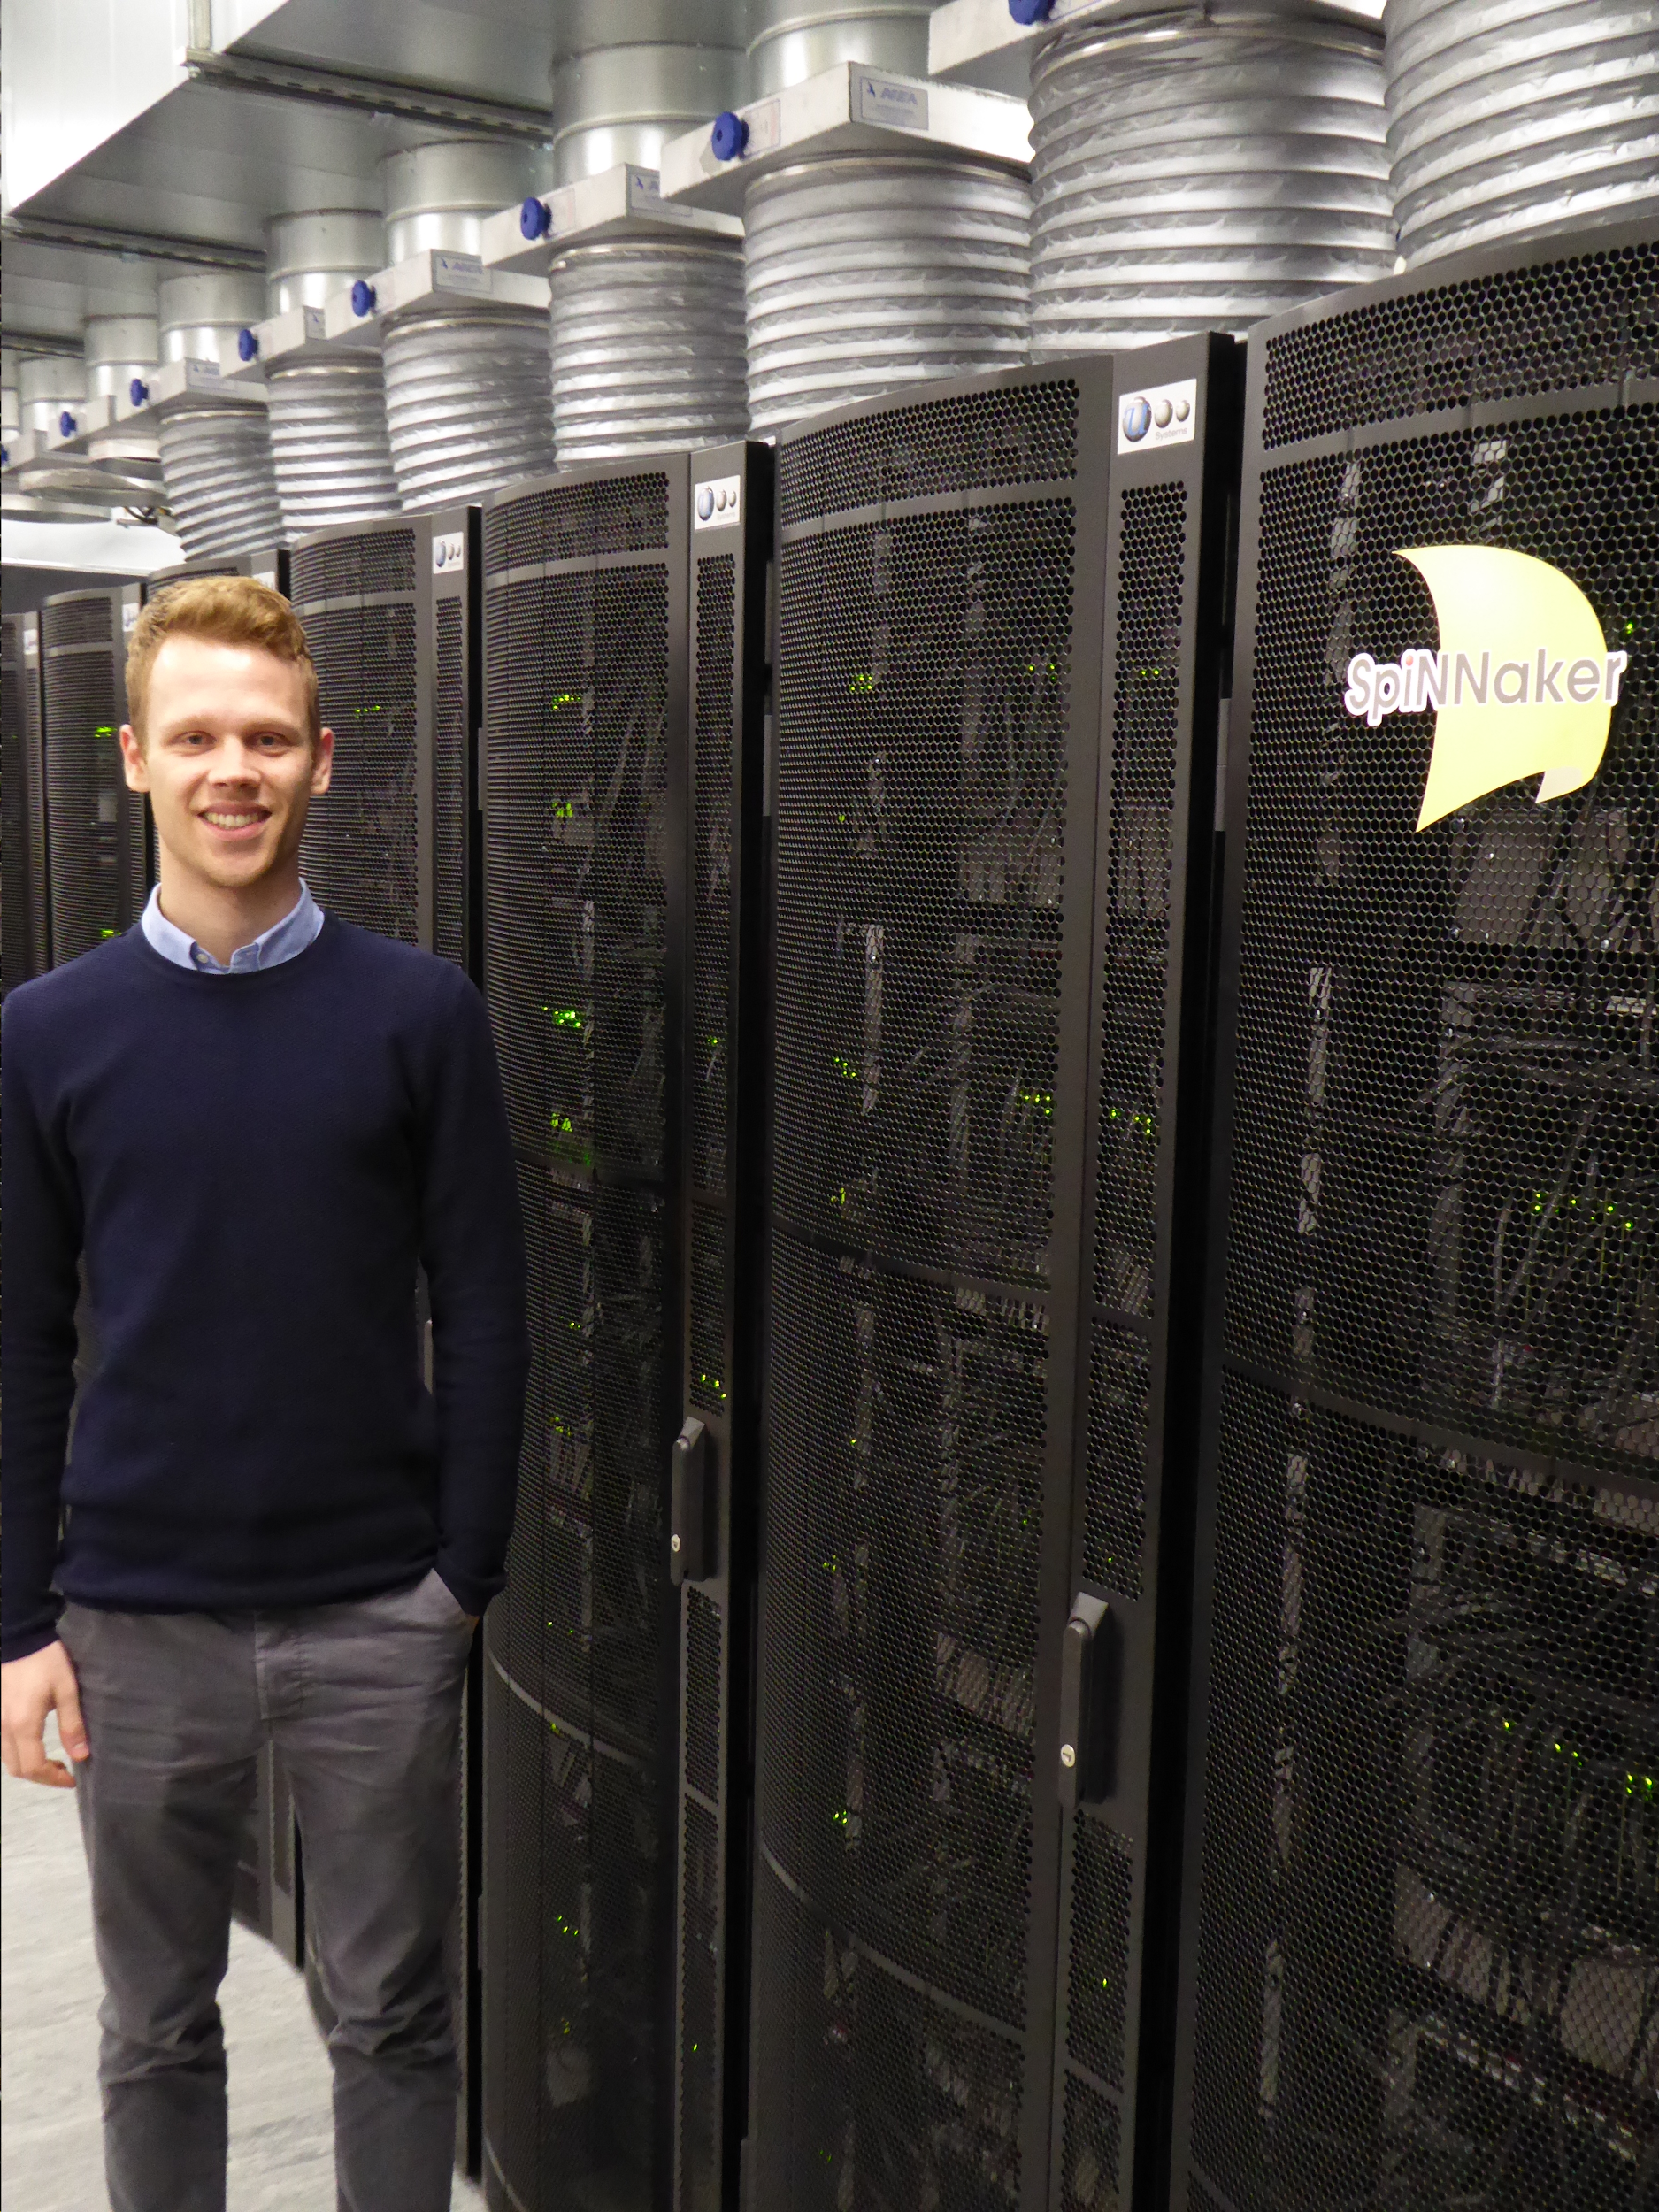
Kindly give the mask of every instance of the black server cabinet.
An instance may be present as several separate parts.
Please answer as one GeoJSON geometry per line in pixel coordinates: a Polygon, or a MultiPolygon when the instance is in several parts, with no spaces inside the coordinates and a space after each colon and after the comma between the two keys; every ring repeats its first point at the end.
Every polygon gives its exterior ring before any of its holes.
{"type": "Polygon", "coordinates": [[[669,1580],[670,1450],[680,1422],[680,1074],[685,902],[688,462],[683,454],[583,469],[495,495],[484,516],[486,983],[519,1165],[529,1265],[533,1366],[509,1586],[485,1624],[485,2188],[490,2204],[547,2211],[584,2200],[627,2211],[666,2202],[672,2173],[679,1594],[669,1580]]]}
{"type": "Polygon", "coordinates": [[[674,2187],[675,2212],[717,2212],[736,2202],[746,2108],[753,1607],[765,1217],[766,1004],[764,741],[769,677],[768,583],[773,538],[773,453],[760,443],[702,449],[692,457],[690,552],[690,745],[685,824],[687,885],[684,1018],[683,1415],[671,1488],[671,1576],[681,1586],[674,2187]]]}
{"type": "Polygon", "coordinates": [[[1129,2201],[1142,1918],[1148,1908],[1150,1662],[1161,1639],[1157,1523],[1171,1286],[1177,1140],[1187,1147],[1203,1020],[1202,911],[1213,838],[1217,626],[1226,531],[1225,449],[1238,416],[1233,349],[1196,340],[1118,366],[1105,356],[935,388],[801,426],[779,444],[779,630],[774,687],[775,979],[770,1302],[760,1554],[749,2203],[773,2212],[887,2204],[1039,2209],[1129,2201]]]}
{"type": "MultiPolygon", "coordinates": [[[[311,534],[292,550],[285,580],[318,667],[320,716],[335,738],[331,789],[313,803],[301,853],[305,879],[326,912],[449,958],[477,979],[482,952],[477,918],[480,872],[477,750],[481,718],[480,518],[478,508],[464,507],[311,534]]],[[[481,2154],[481,1999],[477,1915],[481,1886],[481,1662],[476,1650],[467,1682],[462,1779],[462,1907],[456,1933],[457,2036],[460,2072],[457,2165],[476,2174],[481,2154]]]]}
{"type": "Polygon", "coordinates": [[[46,971],[50,963],[42,735],[42,695],[39,616],[31,612],[4,618],[0,679],[0,989],[6,990],[46,971]]]}
{"type": "Polygon", "coordinates": [[[284,547],[265,547],[242,554],[182,563],[152,572],[142,582],[146,603],[172,584],[205,576],[246,576],[288,595],[290,552],[284,547]]]}
{"type": "Polygon", "coordinates": [[[1278,2212],[1336,2205],[1629,2212],[1653,2200],[1659,2151],[1659,1110],[1654,1053],[1659,884],[1659,248],[1652,232],[1610,228],[1446,261],[1278,319],[1251,337],[1217,1086],[1225,1252],[1214,1280],[1216,1359],[1202,1417],[1194,1746],[1172,2206],[1278,2212]]]}
{"type": "Polygon", "coordinates": [[[319,673],[321,718],[335,736],[331,789],[313,804],[302,851],[303,872],[322,907],[349,921],[438,953],[477,974],[478,821],[476,797],[479,669],[479,510],[464,507],[317,534],[303,541],[290,557],[291,601],[304,625],[319,673]]]}
{"type": "Polygon", "coordinates": [[[52,964],[60,964],[123,933],[139,918],[148,895],[150,872],[146,802],[125,785],[118,734],[126,718],[125,664],[127,641],[140,608],[140,587],[128,585],[65,593],[47,599],[41,611],[49,892],[52,964]]]}

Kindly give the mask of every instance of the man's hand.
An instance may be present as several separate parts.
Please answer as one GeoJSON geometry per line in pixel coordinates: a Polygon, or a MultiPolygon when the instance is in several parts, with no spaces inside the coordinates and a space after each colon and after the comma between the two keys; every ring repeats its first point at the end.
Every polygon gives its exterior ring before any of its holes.
{"type": "Polygon", "coordinates": [[[42,1734],[47,1715],[56,1709],[62,1746],[74,1763],[84,1762],[90,1754],[79,1700],[77,1678],[69,1654],[61,1641],[55,1641],[36,1652],[0,1666],[0,1747],[5,1770],[12,1777],[58,1787],[73,1787],[73,1773],[59,1761],[47,1758],[42,1734]]]}

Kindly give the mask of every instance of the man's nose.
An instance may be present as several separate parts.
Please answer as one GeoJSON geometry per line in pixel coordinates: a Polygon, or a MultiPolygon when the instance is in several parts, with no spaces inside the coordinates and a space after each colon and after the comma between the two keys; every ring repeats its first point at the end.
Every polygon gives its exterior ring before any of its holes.
{"type": "Polygon", "coordinates": [[[213,764],[215,780],[238,781],[257,780],[260,772],[257,754],[240,741],[231,737],[219,748],[213,764]]]}

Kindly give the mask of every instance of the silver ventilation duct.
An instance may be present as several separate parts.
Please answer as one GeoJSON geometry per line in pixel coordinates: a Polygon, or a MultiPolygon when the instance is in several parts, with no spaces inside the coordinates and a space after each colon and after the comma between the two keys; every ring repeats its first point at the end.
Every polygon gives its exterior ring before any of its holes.
{"type": "MultiPolygon", "coordinates": [[[[188,559],[211,558],[280,542],[281,526],[264,398],[230,386],[223,392],[188,388],[169,402],[159,417],[160,455],[167,500],[188,559]]],[[[220,365],[236,360],[239,332],[259,319],[263,304],[263,280],[251,273],[214,271],[165,280],[157,291],[161,362],[199,361],[220,365]]]]}
{"type": "MultiPolygon", "coordinates": [[[[373,350],[337,348],[323,353],[302,345],[269,361],[265,367],[272,452],[285,534],[291,542],[312,532],[399,511],[401,503],[388,438],[382,358],[373,350]]],[[[272,316],[323,305],[328,297],[380,267],[384,227],[377,211],[331,210],[275,219],[267,228],[266,312],[272,316]]]]}
{"type": "Polygon", "coordinates": [[[18,367],[18,386],[21,428],[44,436],[58,434],[61,413],[67,408],[72,411],[86,396],[86,377],[83,361],[70,355],[39,355],[24,357],[18,367]]]}
{"type": "Polygon", "coordinates": [[[8,437],[21,427],[18,357],[11,349],[0,349],[0,434],[8,437]]]}
{"type": "MultiPolygon", "coordinates": [[[[626,234],[571,242],[549,259],[551,382],[556,447],[561,465],[742,437],[748,422],[741,248],[738,240],[647,219],[632,223],[626,234]]],[[[625,5],[586,0],[571,19],[554,72],[554,118],[559,180],[566,185],[626,162],[656,171],[664,144],[712,114],[742,101],[747,75],[738,0],[634,0],[625,5]]]]}
{"type": "Polygon", "coordinates": [[[1659,0],[1389,0],[1384,14],[1388,123],[1394,210],[1402,250],[1412,265],[1463,249],[1611,214],[1659,211],[1659,0]]]}
{"type": "MultiPolygon", "coordinates": [[[[158,324],[156,315],[112,315],[89,318],[84,326],[83,348],[88,399],[125,400],[134,380],[148,382],[159,359],[158,324]]],[[[154,427],[111,421],[110,426],[95,431],[87,439],[88,461],[109,467],[112,475],[121,474],[120,465],[126,464],[135,486],[153,485],[159,461],[159,441],[154,427]]]]}
{"type": "Polygon", "coordinates": [[[1059,31],[1045,41],[1032,61],[1032,351],[1039,359],[1088,349],[1131,347],[1210,328],[1240,334],[1259,319],[1336,288],[1387,273],[1395,260],[1384,131],[1381,40],[1374,29],[1331,18],[1315,6],[1211,0],[1206,4],[1145,7],[1059,31]]]}
{"type": "Polygon", "coordinates": [[[1029,193],[1024,179],[987,163],[894,153],[818,157],[770,171],[749,185],[745,209],[749,409],[753,434],[768,439],[803,415],[874,396],[906,383],[1017,365],[1026,357],[1028,337],[1029,193]]]}
{"type": "MultiPolygon", "coordinates": [[[[548,316],[544,311],[480,300],[423,305],[387,318],[382,336],[387,425],[400,499],[410,511],[471,499],[505,483],[551,472],[555,455],[547,388],[548,316]]],[[[396,264],[427,249],[478,254],[485,217],[536,191],[541,156],[529,147],[493,140],[450,140],[388,156],[383,163],[388,261],[396,264]]]]}
{"type": "Polygon", "coordinates": [[[814,4],[812,0],[755,0],[749,50],[751,97],[759,98],[796,84],[842,61],[855,61],[903,74],[926,76],[930,7],[910,0],[864,0],[863,6],[814,4]]]}

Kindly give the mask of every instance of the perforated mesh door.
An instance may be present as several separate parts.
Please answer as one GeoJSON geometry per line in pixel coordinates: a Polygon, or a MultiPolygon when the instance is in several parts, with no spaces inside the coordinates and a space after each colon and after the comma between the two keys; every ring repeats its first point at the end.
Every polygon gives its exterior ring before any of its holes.
{"type": "Polygon", "coordinates": [[[4,623],[3,699],[0,705],[0,868],[4,872],[4,893],[0,899],[0,975],[6,989],[42,972],[49,964],[43,778],[41,743],[42,707],[38,630],[35,621],[12,617],[4,623]]]}
{"type": "Polygon", "coordinates": [[[465,598],[455,592],[434,595],[434,605],[433,864],[434,895],[434,951],[458,964],[467,964],[467,897],[469,882],[470,741],[465,598]]]}
{"type": "Polygon", "coordinates": [[[1659,721],[1655,697],[1659,568],[1659,448],[1652,404],[1605,405],[1607,364],[1651,362],[1656,301],[1652,253],[1560,250],[1548,274],[1437,279],[1266,342],[1254,602],[1249,777],[1229,930],[1239,968],[1224,1382],[1214,1439],[1215,1552],[1190,2106],[1194,2202],[1278,2212],[1342,2201],[1426,2212],[1457,2204],[1629,2212],[1649,2200],[1659,2149],[1659,1730],[1654,1691],[1659,1639],[1659,1124],[1651,1056],[1659,912],[1659,721]],[[1349,657],[1436,648],[1437,610],[1399,548],[1449,545],[1519,550],[1557,567],[1588,599],[1608,644],[1631,655],[1598,773],[1577,791],[1536,804],[1533,772],[1416,829],[1437,726],[1432,711],[1355,720],[1342,704],[1349,657]],[[1347,419],[1396,425],[1344,454],[1296,446],[1329,423],[1329,369],[1347,419]],[[1417,408],[1485,396],[1511,395],[1455,429],[1410,420],[1417,408]],[[1510,373],[1531,332],[1544,367],[1510,373]]]}
{"type": "Polygon", "coordinates": [[[557,2207],[579,2186],[618,2207],[655,2203],[667,2122],[665,1992],[672,1986],[672,1760],[678,1616],[668,1588],[665,1506],[678,1310],[666,1030],[672,995],[669,860],[674,838],[672,749],[685,741],[671,655],[683,647],[683,592],[668,554],[666,480],[656,472],[565,484],[495,505],[485,520],[486,703],[488,755],[485,910],[487,987],[517,1148],[531,1271],[532,1379],[508,1592],[489,1619],[489,1661],[515,1714],[537,1711],[544,1749],[503,1798],[492,1780],[490,1819],[515,1824],[490,1839],[487,1983],[510,1987],[504,2008],[492,1997],[485,2070],[488,2151],[521,2204],[557,2207]]]}
{"type": "Polygon", "coordinates": [[[320,714],[336,740],[329,791],[312,802],[300,857],[305,879],[326,912],[412,945],[420,942],[420,749],[425,739],[415,573],[417,532],[406,526],[355,533],[296,551],[292,563],[292,591],[318,668],[320,714]]]}
{"type": "Polygon", "coordinates": [[[1025,2151],[1048,2082],[1029,2078],[1032,2008],[1054,1922],[1033,1939],[1033,1755],[1041,1547],[1049,1450],[1055,1106],[1064,918],[1090,867],[1073,859],[1069,820],[1094,767],[1073,723],[1080,618],[1099,657],[1098,607],[1076,608],[1079,385],[1066,379],[998,386],[858,416],[780,445],[780,663],[777,672],[775,1180],[761,1611],[752,2168],[756,2202],[782,2208],[931,2204],[947,2212],[1036,2202],[1025,2151]]]}
{"type": "Polygon", "coordinates": [[[137,916],[143,900],[142,810],[127,800],[117,737],[124,714],[119,593],[101,590],[47,602],[42,614],[42,649],[44,664],[46,776],[53,964],[58,965],[120,933],[137,916]]]}

